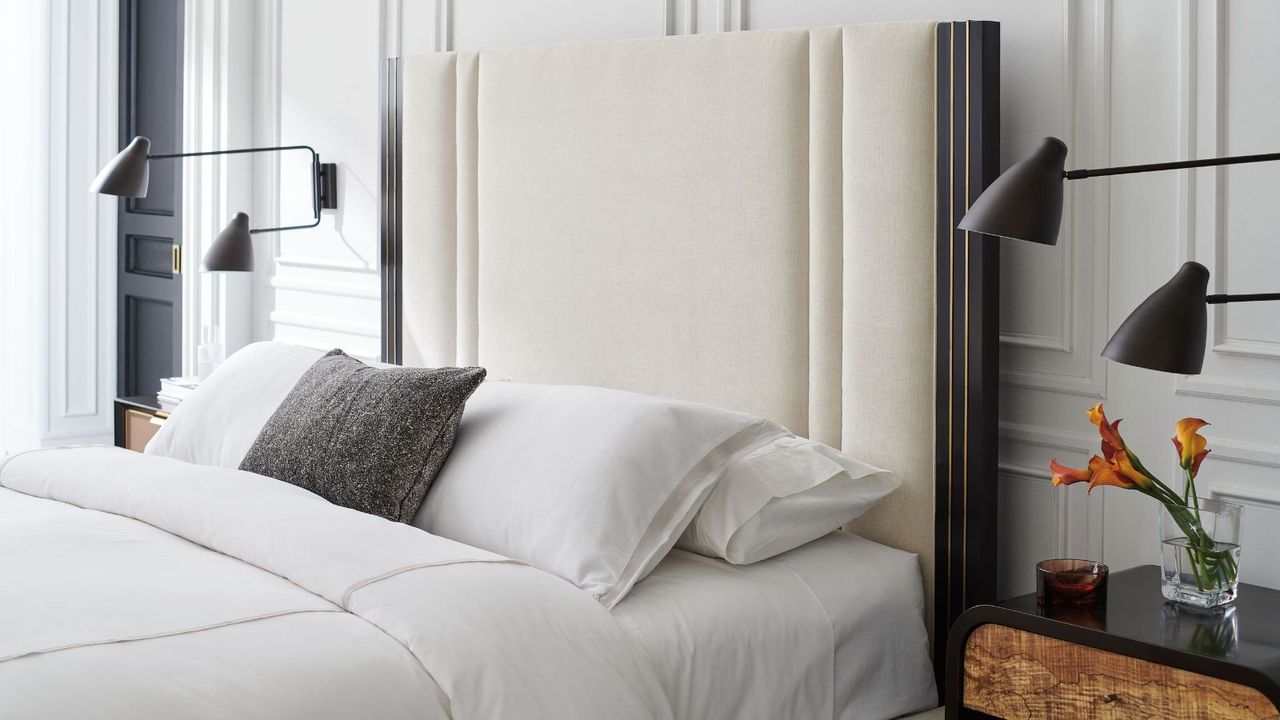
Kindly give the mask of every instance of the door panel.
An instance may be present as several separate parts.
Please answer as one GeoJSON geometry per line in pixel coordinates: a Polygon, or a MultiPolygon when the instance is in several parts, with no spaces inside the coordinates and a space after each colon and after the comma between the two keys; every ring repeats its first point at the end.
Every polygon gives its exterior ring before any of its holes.
{"type": "MultiPolygon", "coordinates": [[[[122,199],[118,212],[118,395],[126,396],[155,393],[159,388],[159,378],[178,375],[181,371],[182,278],[174,249],[181,249],[181,165],[179,160],[160,160],[151,162],[149,191],[146,197],[122,199]]],[[[121,0],[120,112],[121,148],[138,134],[150,138],[152,153],[181,152],[182,129],[183,3],[170,0],[121,0]]]]}

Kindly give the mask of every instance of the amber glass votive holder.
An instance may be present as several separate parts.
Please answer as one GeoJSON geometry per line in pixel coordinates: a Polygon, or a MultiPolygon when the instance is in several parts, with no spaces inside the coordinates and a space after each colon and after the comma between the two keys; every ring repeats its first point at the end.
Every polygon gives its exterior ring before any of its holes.
{"type": "Polygon", "coordinates": [[[1075,559],[1051,559],[1037,563],[1037,604],[1043,608],[1071,606],[1105,607],[1106,599],[1108,569],[1106,565],[1095,561],[1075,559]]]}

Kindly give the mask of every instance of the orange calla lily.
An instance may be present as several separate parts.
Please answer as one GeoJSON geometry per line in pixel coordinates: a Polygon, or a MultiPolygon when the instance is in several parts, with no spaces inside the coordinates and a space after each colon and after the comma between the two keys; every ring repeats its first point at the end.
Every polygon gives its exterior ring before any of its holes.
{"type": "Polygon", "coordinates": [[[1109,462],[1095,455],[1090,464],[1091,477],[1088,490],[1090,494],[1094,488],[1101,486],[1111,486],[1126,489],[1136,489],[1138,485],[1119,472],[1113,462],[1109,462]]]}
{"type": "Polygon", "coordinates": [[[1117,453],[1111,461],[1097,455],[1092,456],[1086,468],[1073,468],[1063,465],[1053,458],[1050,463],[1053,484],[1056,486],[1088,481],[1090,493],[1097,486],[1112,486],[1127,489],[1148,489],[1152,483],[1151,479],[1135,468],[1126,453],[1117,453]]]}
{"type": "Polygon", "coordinates": [[[1130,487],[1147,490],[1153,486],[1153,480],[1135,467],[1128,452],[1117,453],[1109,464],[1111,469],[1128,483],[1130,487]]]}
{"type": "Polygon", "coordinates": [[[1128,490],[1137,490],[1163,504],[1165,514],[1173,518],[1187,540],[1185,551],[1196,587],[1203,591],[1220,589],[1225,583],[1234,583],[1239,575],[1236,557],[1229,552],[1221,550],[1211,534],[1214,530],[1203,523],[1195,481],[1200,465],[1209,452],[1206,440],[1198,431],[1209,423],[1200,418],[1184,418],[1176,423],[1173,441],[1178,454],[1178,462],[1186,474],[1184,490],[1179,494],[1151,473],[1136,454],[1128,448],[1118,429],[1120,419],[1112,422],[1107,419],[1101,402],[1086,411],[1088,418],[1098,429],[1101,439],[1101,455],[1092,455],[1086,468],[1070,468],[1053,459],[1049,464],[1054,485],[1070,485],[1088,480],[1088,492],[1103,485],[1128,490]]]}
{"type": "Polygon", "coordinates": [[[1050,466],[1053,485],[1067,485],[1090,480],[1091,476],[1091,472],[1089,468],[1084,468],[1078,469],[1065,466],[1059,463],[1056,459],[1051,459],[1050,466]]]}
{"type": "Polygon", "coordinates": [[[1126,446],[1118,430],[1120,419],[1112,423],[1108,421],[1104,412],[1102,403],[1098,403],[1087,411],[1087,415],[1091,423],[1098,427],[1102,442],[1103,457],[1110,462],[1116,454],[1126,450],[1126,446]]]}
{"type": "Polygon", "coordinates": [[[1210,451],[1206,449],[1207,440],[1197,432],[1209,423],[1202,419],[1196,418],[1184,418],[1175,424],[1175,435],[1172,440],[1179,455],[1181,467],[1190,471],[1192,478],[1197,474],[1201,463],[1210,451]]]}

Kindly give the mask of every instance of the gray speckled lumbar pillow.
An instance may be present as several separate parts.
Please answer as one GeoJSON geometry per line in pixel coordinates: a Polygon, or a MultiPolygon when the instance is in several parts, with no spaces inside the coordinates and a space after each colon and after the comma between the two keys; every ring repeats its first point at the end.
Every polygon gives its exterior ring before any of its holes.
{"type": "Polygon", "coordinates": [[[272,477],[307,489],[337,504],[404,523],[412,520],[451,449],[466,401],[486,376],[484,368],[374,368],[333,349],[307,371],[269,419],[241,463],[240,469],[272,477]]]}

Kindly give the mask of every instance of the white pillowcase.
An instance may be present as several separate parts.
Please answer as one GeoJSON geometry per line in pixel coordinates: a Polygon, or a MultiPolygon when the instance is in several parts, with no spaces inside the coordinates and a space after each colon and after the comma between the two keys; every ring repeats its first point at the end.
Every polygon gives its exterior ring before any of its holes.
{"type": "Polygon", "coordinates": [[[588,591],[608,608],[613,606],[666,555],[729,463],[786,432],[783,428],[756,417],[697,404],[593,387],[537,385],[505,382],[483,384],[468,400],[453,448],[413,524],[430,532],[520,560],[565,579],[588,591]]]}
{"type": "Polygon", "coordinates": [[[738,564],[751,564],[814,541],[863,513],[898,487],[901,481],[893,474],[849,458],[828,446],[786,433],[730,464],[678,542],[677,547],[738,564]]]}
{"type": "Polygon", "coordinates": [[[246,346],[229,357],[185,399],[177,407],[145,448],[144,453],[169,457],[197,464],[237,468],[265,424],[304,373],[323,355],[325,351],[274,342],[260,342],[246,346]]]}

